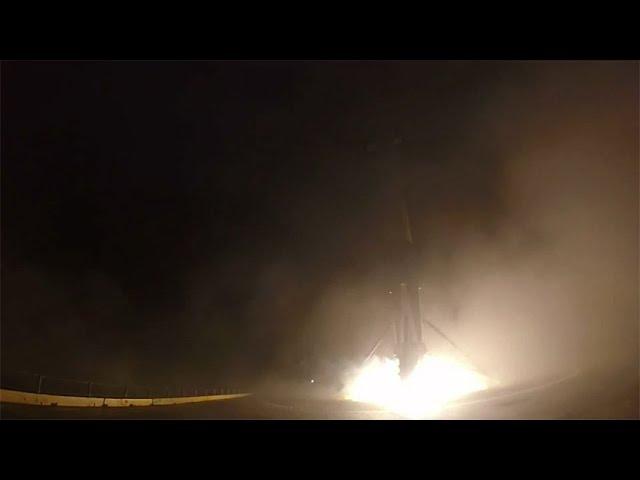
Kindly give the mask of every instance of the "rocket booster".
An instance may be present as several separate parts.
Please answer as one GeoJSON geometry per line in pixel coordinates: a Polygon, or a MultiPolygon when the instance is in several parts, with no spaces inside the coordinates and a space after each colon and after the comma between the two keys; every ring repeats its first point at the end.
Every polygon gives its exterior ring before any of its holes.
{"type": "Polygon", "coordinates": [[[402,280],[399,286],[399,310],[394,320],[395,342],[395,353],[399,360],[401,376],[406,376],[411,372],[420,358],[426,351],[423,338],[421,304],[420,299],[421,289],[418,285],[417,264],[417,253],[413,237],[409,213],[405,200],[402,206],[402,214],[404,226],[405,242],[403,250],[401,270],[402,280]]]}

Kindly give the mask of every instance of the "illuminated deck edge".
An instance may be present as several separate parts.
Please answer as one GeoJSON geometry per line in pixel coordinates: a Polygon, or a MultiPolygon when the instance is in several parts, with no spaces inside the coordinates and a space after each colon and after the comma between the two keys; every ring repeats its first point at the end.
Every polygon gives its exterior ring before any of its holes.
{"type": "Polygon", "coordinates": [[[0,402],[7,403],[48,406],[81,407],[117,407],[140,406],[161,406],[222,400],[246,397],[252,394],[247,393],[185,397],[153,398],[117,398],[95,397],[67,396],[59,395],[41,394],[4,389],[0,389],[0,402]]]}

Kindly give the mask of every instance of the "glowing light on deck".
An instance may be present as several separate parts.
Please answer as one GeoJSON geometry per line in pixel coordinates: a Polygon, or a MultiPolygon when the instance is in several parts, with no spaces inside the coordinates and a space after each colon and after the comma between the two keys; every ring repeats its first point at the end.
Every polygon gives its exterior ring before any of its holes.
{"type": "Polygon", "coordinates": [[[468,366],[449,358],[439,357],[427,354],[422,357],[411,374],[403,380],[399,374],[399,364],[397,359],[373,357],[347,384],[345,390],[346,399],[374,404],[407,418],[416,419],[434,417],[449,402],[472,392],[487,389],[489,380],[468,366]]]}

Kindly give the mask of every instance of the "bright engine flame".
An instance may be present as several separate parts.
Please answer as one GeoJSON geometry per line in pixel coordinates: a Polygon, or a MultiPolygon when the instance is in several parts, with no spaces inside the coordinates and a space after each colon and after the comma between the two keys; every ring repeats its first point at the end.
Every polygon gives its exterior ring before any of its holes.
{"type": "Polygon", "coordinates": [[[364,366],[346,386],[346,398],[350,400],[374,404],[407,418],[415,419],[431,417],[435,415],[449,402],[464,395],[480,390],[485,390],[488,386],[488,380],[471,368],[452,360],[427,354],[423,356],[409,376],[403,380],[399,374],[399,363],[397,359],[375,357],[364,366]]]}

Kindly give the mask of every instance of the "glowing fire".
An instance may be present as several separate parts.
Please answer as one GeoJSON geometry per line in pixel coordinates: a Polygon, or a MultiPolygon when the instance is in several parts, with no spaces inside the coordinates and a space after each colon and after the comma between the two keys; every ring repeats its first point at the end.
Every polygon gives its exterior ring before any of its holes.
{"type": "Polygon", "coordinates": [[[417,419],[434,416],[449,402],[464,395],[480,390],[485,390],[488,386],[488,379],[461,363],[449,359],[426,354],[422,357],[411,374],[406,379],[400,379],[398,359],[375,357],[362,368],[346,386],[346,398],[350,400],[375,404],[407,418],[417,419]]]}

